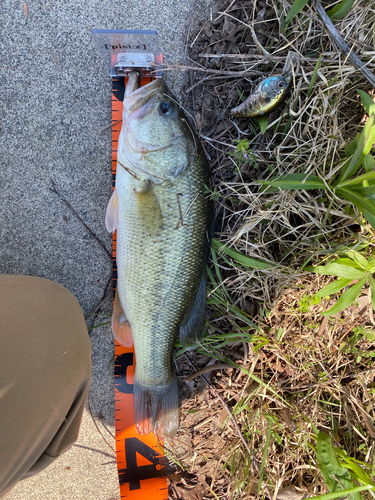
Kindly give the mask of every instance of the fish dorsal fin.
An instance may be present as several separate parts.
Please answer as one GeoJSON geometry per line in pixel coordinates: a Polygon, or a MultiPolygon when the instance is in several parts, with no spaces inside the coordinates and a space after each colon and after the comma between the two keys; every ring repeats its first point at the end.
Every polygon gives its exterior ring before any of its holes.
{"type": "Polygon", "coordinates": [[[119,295],[118,290],[116,290],[115,300],[113,309],[112,324],[112,330],[115,337],[118,342],[125,347],[131,347],[133,344],[133,340],[130,326],[126,318],[123,307],[122,307],[119,295]]]}
{"type": "Polygon", "coordinates": [[[108,232],[114,232],[117,228],[119,220],[119,214],[118,197],[117,192],[118,191],[114,190],[107,207],[105,221],[108,232]]]}

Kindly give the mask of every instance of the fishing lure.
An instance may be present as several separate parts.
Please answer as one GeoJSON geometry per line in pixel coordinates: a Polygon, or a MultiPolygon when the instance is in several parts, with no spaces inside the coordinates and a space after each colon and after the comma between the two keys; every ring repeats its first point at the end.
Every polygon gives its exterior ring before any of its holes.
{"type": "Polygon", "coordinates": [[[232,115],[236,117],[256,117],[273,111],[285,98],[290,88],[292,80],[292,76],[290,72],[272,76],[261,81],[254,91],[243,103],[231,110],[232,115]]]}

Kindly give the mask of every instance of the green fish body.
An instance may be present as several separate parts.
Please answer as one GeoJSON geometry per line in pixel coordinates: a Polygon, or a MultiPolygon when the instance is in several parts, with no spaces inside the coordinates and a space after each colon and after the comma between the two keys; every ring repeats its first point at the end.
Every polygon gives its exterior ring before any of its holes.
{"type": "Polygon", "coordinates": [[[172,368],[172,350],[175,338],[179,333],[183,346],[193,346],[204,336],[206,295],[205,269],[213,217],[213,205],[204,190],[209,184],[209,166],[198,139],[161,78],[143,87],[136,88],[136,75],[129,80],[124,100],[123,123],[119,141],[116,187],[107,211],[107,226],[110,231],[117,228],[118,306],[113,318],[113,330],[119,343],[130,345],[131,341],[123,326],[125,322],[130,325],[134,343],[136,362],[133,390],[136,428],[139,433],[145,434],[153,430],[160,435],[173,435],[178,427],[178,392],[176,378],[172,368]]]}

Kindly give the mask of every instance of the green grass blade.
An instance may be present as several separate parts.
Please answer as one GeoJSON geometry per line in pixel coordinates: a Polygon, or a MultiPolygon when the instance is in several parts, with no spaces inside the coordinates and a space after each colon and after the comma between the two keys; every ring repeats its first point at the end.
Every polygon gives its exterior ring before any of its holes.
{"type": "Polygon", "coordinates": [[[375,127],[373,127],[375,115],[371,114],[366,124],[361,133],[358,141],[356,150],[354,154],[348,163],[346,162],[342,168],[339,178],[334,185],[336,187],[341,183],[346,180],[356,172],[361,164],[365,155],[368,154],[375,140],[375,127]]]}
{"type": "Polygon", "coordinates": [[[362,213],[366,219],[371,225],[375,230],[375,203],[368,199],[360,195],[353,191],[344,188],[337,191],[337,195],[338,194],[342,193],[348,201],[352,202],[362,213]]]}
{"type": "Polygon", "coordinates": [[[232,303],[232,299],[226,288],[224,284],[224,280],[222,278],[219,266],[218,265],[216,253],[213,247],[211,247],[211,252],[216,274],[219,280],[220,286],[230,303],[232,303]]]}
{"type": "Polygon", "coordinates": [[[354,1],[355,0],[344,0],[338,4],[333,8],[331,10],[327,11],[327,13],[332,20],[339,20],[343,19],[350,10],[353,5],[354,1]]]}
{"type": "Polygon", "coordinates": [[[308,0],[295,0],[289,12],[286,17],[285,22],[286,24],[296,16],[305,6],[308,2],[308,0]]]}
{"type": "Polygon", "coordinates": [[[329,275],[333,275],[338,277],[352,280],[359,279],[363,278],[368,272],[357,269],[350,265],[337,264],[336,262],[326,264],[323,268],[323,266],[317,266],[317,271],[314,271],[318,274],[329,275]]]}
{"type": "Polygon", "coordinates": [[[370,172],[374,169],[375,165],[375,159],[370,152],[364,157],[363,161],[363,165],[366,171],[366,172],[370,172]]]}
{"type": "Polygon", "coordinates": [[[216,305],[220,306],[226,312],[230,311],[233,315],[253,328],[257,328],[255,324],[250,320],[251,316],[235,306],[231,306],[228,302],[227,299],[223,299],[223,298],[217,295],[217,291],[215,291],[214,296],[208,299],[207,302],[208,305],[216,305]]]}
{"type": "MultiPolygon", "coordinates": [[[[173,359],[176,359],[183,354],[191,350],[192,349],[191,346],[187,346],[181,349],[172,355],[173,359]]],[[[174,345],[176,347],[181,347],[181,345],[180,341],[176,341],[174,345]]]]}
{"type": "Polygon", "coordinates": [[[269,181],[257,181],[264,185],[268,185],[279,188],[284,190],[295,189],[307,190],[310,189],[325,189],[326,187],[323,181],[316,176],[312,175],[308,175],[301,173],[303,174],[289,174],[273,179],[269,181]]]}
{"type": "Polygon", "coordinates": [[[357,90],[358,94],[360,95],[363,106],[365,110],[369,115],[373,113],[375,113],[375,104],[373,100],[369,94],[361,90],[357,90]]]}
{"type": "Polygon", "coordinates": [[[350,189],[352,189],[356,187],[363,187],[369,184],[370,185],[375,185],[375,172],[371,171],[373,172],[368,172],[365,174],[363,174],[352,179],[349,179],[340,183],[336,185],[336,189],[346,188],[350,187],[350,189]]]}
{"type": "Polygon", "coordinates": [[[272,429],[272,422],[271,418],[267,417],[268,421],[268,426],[265,444],[264,448],[262,461],[259,474],[258,491],[258,496],[260,491],[263,479],[265,465],[268,453],[272,429]]]}
{"type": "Polygon", "coordinates": [[[264,116],[260,116],[259,119],[258,119],[261,132],[263,135],[266,131],[268,126],[268,116],[266,115],[262,115],[264,116]]]}
{"type": "Polygon", "coordinates": [[[244,102],[246,99],[242,92],[237,88],[236,89],[236,90],[241,101],[242,102],[244,102]]]}
{"type": "Polygon", "coordinates": [[[369,277],[369,281],[371,289],[372,301],[372,306],[375,311],[375,279],[374,279],[371,274],[369,277]]]}
{"type": "Polygon", "coordinates": [[[372,490],[374,488],[370,485],[363,485],[365,486],[360,486],[343,490],[338,492],[331,493],[313,497],[309,497],[309,500],[331,500],[342,497],[342,498],[346,498],[348,495],[352,495],[356,493],[368,490],[372,490]]]}
{"type": "Polygon", "coordinates": [[[318,71],[320,67],[322,56],[323,55],[319,55],[319,57],[315,67],[314,70],[312,77],[307,94],[307,97],[310,97],[311,94],[314,86],[318,71]]]}
{"type": "MultiPolygon", "coordinates": [[[[361,271],[364,269],[359,265],[357,261],[351,259],[353,258],[348,258],[344,257],[346,258],[340,258],[335,260],[334,262],[340,264],[349,265],[347,266],[353,267],[361,271]]],[[[349,249],[348,248],[345,252],[346,255],[349,256],[351,255],[351,250],[349,249]]]]}
{"type": "Polygon", "coordinates": [[[371,479],[364,469],[357,464],[356,462],[346,455],[346,452],[339,448],[333,448],[338,456],[346,462],[345,468],[347,468],[353,471],[357,477],[356,479],[361,482],[365,485],[370,485],[375,487],[375,483],[371,479]]]}
{"type": "Polygon", "coordinates": [[[107,322],[95,325],[89,328],[88,327],[88,331],[92,330],[96,328],[97,328],[111,324],[111,321],[109,321],[107,322]]]}
{"type": "Polygon", "coordinates": [[[350,279],[341,278],[330,284],[325,287],[317,292],[315,295],[319,297],[323,297],[327,296],[332,295],[338,292],[343,288],[350,284],[353,281],[350,279]]]}
{"type": "MultiPolygon", "coordinates": [[[[356,269],[360,271],[364,270],[354,261],[348,258],[339,258],[332,261],[328,263],[331,264],[333,263],[338,264],[342,264],[356,269]]],[[[313,267],[307,266],[309,267],[305,267],[305,270],[316,273],[317,274],[324,274],[328,275],[332,273],[326,272],[326,267],[324,266],[317,266],[313,267]]],[[[349,251],[350,249],[348,248],[344,251],[349,251]]]]}
{"type": "Polygon", "coordinates": [[[360,134],[358,132],[356,135],[356,138],[350,142],[349,142],[345,148],[345,155],[349,158],[354,154],[357,147],[359,136],[360,138],[360,134]]]}
{"type": "Polygon", "coordinates": [[[350,259],[357,263],[359,268],[365,270],[369,269],[369,263],[365,257],[361,254],[360,253],[353,250],[351,251],[346,252],[346,256],[350,259]]]}
{"type": "Polygon", "coordinates": [[[351,305],[358,296],[363,286],[367,280],[369,276],[366,276],[360,280],[354,285],[350,287],[347,291],[342,294],[336,304],[328,311],[322,313],[322,316],[332,316],[345,309],[351,305]]]}
{"type": "Polygon", "coordinates": [[[206,271],[210,281],[212,285],[216,288],[217,286],[217,284],[209,267],[207,265],[206,267],[206,271]]]}
{"type": "Polygon", "coordinates": [[[353,193],[360,196],[370,201],[371,201],[375,200],[375,185],[369,185],[371,186],[361,187],[354,187],[350,189],[352,190],[351,191],[355,192],[353,193]]]}
{"type": "Polygon", "coordinates": [[[219,242],[218,240],[212,238],[211,242],[212,248],[219,253],[223,253],[234,259],[237,262],[245,267],[249,268],[262,269],[268,269],[276,266],[276,265],[251,258],[237,251],[227,247],[219,242]]]}

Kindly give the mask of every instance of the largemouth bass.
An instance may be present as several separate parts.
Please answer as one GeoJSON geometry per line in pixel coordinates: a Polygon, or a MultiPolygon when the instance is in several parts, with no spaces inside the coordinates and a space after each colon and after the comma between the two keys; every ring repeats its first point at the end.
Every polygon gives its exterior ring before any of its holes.
{"type": "Polygon", "coordinates": [[[265,79],[259,83],[253,93],[249,95],[245,101],[235,108],[231,110],[232,115],[236,117],[255,117],[263,115],[272,111],[278,107],[284,100],[290,88],[292,81],[292,77],[291,73],[278,74],[265,79]]]}
{"type": "Polygon", "coordinates": [[[158,435],[174,435],[178,427],[178,395],[177,380],[172,368],[172,349],[177,333],[184,346],[193,346],[203,338],[205,328],[206,290],[205,269],[213,219],[213,204],[206,191],[209,181],[209,166],[199,141],[163,79],[157,79],[139,88],[139,74],[133,71],[128,78],[123,104],[123,122],[118,145],[118,160],[115,190],[107,208],[106,225],[109,231],[117,230],[117,257],[118,279],[112,326],[115,337],[123,345],[131,346],[130,326],[133,337],[136,361],[133,389],[136,428],[138,433],[146,434],[153,430],[158,435]]]}

